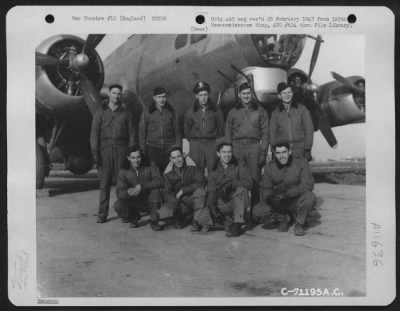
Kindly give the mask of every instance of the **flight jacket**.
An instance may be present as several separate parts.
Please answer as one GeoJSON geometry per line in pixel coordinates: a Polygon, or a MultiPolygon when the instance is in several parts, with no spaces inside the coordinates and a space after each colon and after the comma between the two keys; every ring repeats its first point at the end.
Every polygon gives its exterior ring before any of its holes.
{"type": "Polygon", "coordinates": [[[188,140],[195,139],[215,139],[224,135],[224,119],[222,111],[213,103],[209,101],[205,110],[203,111],[199,104],[197,100],[196,100],[193,108],[188,110],[185,114],[184,119],[184,135],[188,140]]]}
{"type": "Polygon", "coordinates": [[[266,201],[267,197],[277,191],[283,193],[287,193],[288,197],[295,198],[307,191],[312,191],[314,187],[314,179],[306,159],[290,157],[288,163],[284,166],[279,163],[277,159],[276,159],[265,166],[264,171],[260,185],[261,200],[266,201]]]}
{"type": "Polygon", "coordinates": [[[154,165],[149,166],[144,166],[139,168],[138,171],[132,168],[120,170],[117,178],[116,193],[118,199],[131,199],[127,191],[129,188],[134,187],[140,184],[142,188],[142,191],[147,191],[149,190],[162,188],[163,184],[163,181],[158,168],[154,165]]]}
{"type": "Polygon", "coordinates": [[[139,145],[142,150],[146,150],[147,145],[158,147],[169,146],[175,144],[181,145],[181,139],[182,139],[178,121],[178,117],[172,106],[167,102],[161,111],[156,106],[154,101],[150,106],[148,110],[143,111],[139,125],[139,145]]]}
{"type": "Polygon", "coordinates": [[[225,136],[234,141],[240,142],[241,139],[252,139],[256,142],[258,141],[261,145],[261,150],[264,154],[268,151],[269,139],[269,119],[266,110],[256,103],[253,102],[249,104],[248,109],[245,109],[244,105],[240,103],[230,110],[228,114],[225,126],[225,136]]]}

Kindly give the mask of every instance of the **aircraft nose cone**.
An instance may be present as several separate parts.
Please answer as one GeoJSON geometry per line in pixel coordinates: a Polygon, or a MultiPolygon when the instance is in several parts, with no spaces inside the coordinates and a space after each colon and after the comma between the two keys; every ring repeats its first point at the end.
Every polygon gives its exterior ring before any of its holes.
{"type": "Polygon", "coordinates": [[[85,54],[82,53],[75,56],[72,62],[72,66],[77,69],[80,69],[86,67],[89,63],[89,57],[85,54]]]}

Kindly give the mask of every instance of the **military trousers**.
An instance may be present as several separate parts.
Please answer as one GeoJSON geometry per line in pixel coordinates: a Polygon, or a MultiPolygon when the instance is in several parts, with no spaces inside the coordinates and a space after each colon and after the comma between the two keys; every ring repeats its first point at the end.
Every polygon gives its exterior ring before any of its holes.
{"type": "Polygon", "coordinates": [[[251,191],[252,197],[251,195],[252,205],[256,204],[259,200],[259,183],[261,176],[261,170],[258,164],[261,151],[261,147],[259,143],[254,143],[255,140],[250,140],[249,143],[245,143],[247,140],[238,140],[233,142],[233,151],[235,156],[239,162],[241,162],[248,168],[253,181],[253,187],[251,191]]]}
{"type": "Polygon", "coordinates": [[[107,218],[109,209],[110,190],[113,183],[115,184],[118,173],[122,166],[126,153],[126,146],[120,145],[109,145],[101,149],[101,165],[98,169],[98,173],[100,181],[100,193],[98,213],[98,218],[107,218]]]}
{"type": "Polygon", "coordinates": [[[218,198],[217,205],[218,209],[224,216],[228,216],[233,217],[233,222],[238,223],[245,223],[245,214],[246,210],[249,205],[249,195],[247,189],[243,187],[238,187],[233,193],[229,201],[225,202],[220,198],[218,198]]]}
{"type": "Polygon", "coordinates": [[[188,218],[192,218],[200,224],[203,225],[210,223],[210,216],[207,209],[204,204],[206,195],[204,188],[197,188],[192,195],[182,196],[180,199],[167,201],[161,205],[159,214],[161,219],[165,218],[169,218],[174,216],[176,210],[180,211],[183,217],[188,218]]]}
{"type": "Polygon", "coordinates": [[[153,189],[149,191],[142,192],[137,196],[132,197],[129,199],[118,199],[115,203],[113,207],[117,213],[119,217],[133,221],[140,219],[140,212],[143,211],[149,212],[151,221],[156,221],[158,218],[158,210],[160,206],[161,202],[161,194],[159,189],[153,189]]]}
{"type": "MultiPolygon", "coordinates": [[[[238,161],[241,162],[249,169],[252,179],[258,183],[260,179],[260,175],[261,171],[258,164],[261,150],[261,147],[259,143],[244,143],[243,144],[244,140],[233,140],[233,152],[238,161]]],[[[254,141],[256,140],[251,140],[254,141]]]]}
{"type": "Polygon", "coordinates": [[[308,215],[315,203],[316,197],[314,193],[308,190],[299,196],[290,200],[286,205],[279,208],[274,208],[265,202],[260,202],[253,207],[252,214],[253,220],[257,223],[261,223],[264,217],[269,216],[274,213],[293,216],[296,222],[304,226],[308,215]]]}
{"type": "Polygon", "coordinates": [[[190,158],[196,163],[196,166],[200,168],[203,174],[205,174],[205,168],[207,168],[208,175],[209,175],[217,159],[215,141],[215,139],[191,139],[190,141],[189,154],[190,158]]]}

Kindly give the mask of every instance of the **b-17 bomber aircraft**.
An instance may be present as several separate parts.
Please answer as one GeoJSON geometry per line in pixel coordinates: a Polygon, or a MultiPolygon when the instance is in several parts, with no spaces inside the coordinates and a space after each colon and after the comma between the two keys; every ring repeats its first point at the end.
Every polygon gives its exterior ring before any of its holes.
{"type": "Polygon", "coordinates": [[[146,34],[132,35],[103,61],[95,49],[106,35],[100,34],[89,34],[85,40],[73,35],[56,35],[45,40],[36,48],[36,185],[38,189],[43,187],[45,176],[49,174],[50,163],[59,154],[65,163],[67,169],[76,174],[84,174],[93,167],[89,141],[92,116],[106,97],[109,84],[118,83],[123,86],[122,102],[133,114],[137,126],[142,109],[151,103],[153,87],[162,86],[168,91],[168,100],[181,117],[193,104],[192,86],[200,80],[207,81],[211,86],[211,99],[219,105],[225,113],[236,103],[237,87],[247,80],[253,87],[253,96],[270,114],[278,100],[276,87],[279,82],[286,81],[290,75],[296,72],[302,75],[306,81],[301,87],[315,98],[314,104],[307,106],[313,118],[315,130],[320,130],[330,146],[334,147],[338,143],[330,127],[365,122],[365,79],[360,76],[344,77],[332,71],[333,81],[319,86],[313,83],[311,79],[323,41],[322,37],[303,34],[146,34]],[[315,40],[308,74],[294,67],[303,52],[306,40],[315,40]]]}

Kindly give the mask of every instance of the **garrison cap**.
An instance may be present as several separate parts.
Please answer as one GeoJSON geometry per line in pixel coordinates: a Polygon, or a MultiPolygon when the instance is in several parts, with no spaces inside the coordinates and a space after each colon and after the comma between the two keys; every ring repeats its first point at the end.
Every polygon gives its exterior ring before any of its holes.
{"type": "Polygon", "coordinates": [[[117,88],[121,90],[119,91],[122,91],[122,86],[120,84],[114,83],[116,84],[112,84],[109,86],[109,90],[110,92],[113,88],[117,88]]]}
{"type": "Polygon", "coordinates": [[[211,88],[210,90],[210,85],[207,83],[203,81],[200,81],[196,83],[193,88],[193,93],[196,94],[200,92],[201,91],[205,91],[203,90],[210,92],[211,88]]]}
{"type": "Polygon", "coordinates": [[[232,142],[230,138],[225,136],[224,137],[220,137],[216,139],[215,144],[217,151],[219,151],[220,147],[220,146],[225,145],[232,145],[232,142]]]}
{"type": "Polygon", "coordinates": [[[251,87],[249,83],[246,82],[242,83],[239,87],[239,92],[240,92],[246,89],[251,89],[251,87]]]}
{"type": "Polygon", "coordinates": [[[171,146],[167,149],[166,153],[169,157],[170,156],[172,152],[178,150],[183,154],[182,146],[177,144],[175,144],[171,146]]]}
{"type": "Polygon", "coordinates": [[[153,96],[154,96],[166,93],[166,90],[164,88],[160,87],[155,87],[157,88],[154,88],[153,92],[153,96]]]}
{"type": "Polygon", "coordinates": [[[285,82],[280,82],[277,87],[278,94],[279,94],[284,90],[290,87],[291,89],[291,85],[290,85],[285,82]]]}

